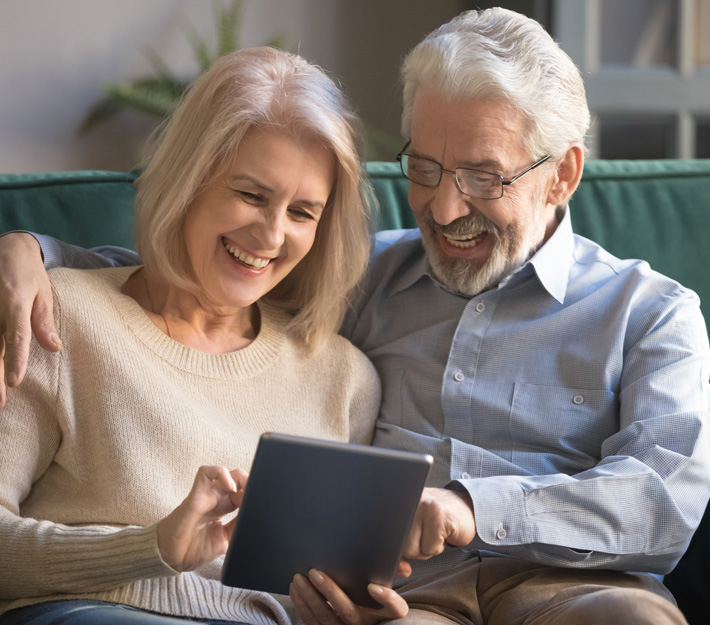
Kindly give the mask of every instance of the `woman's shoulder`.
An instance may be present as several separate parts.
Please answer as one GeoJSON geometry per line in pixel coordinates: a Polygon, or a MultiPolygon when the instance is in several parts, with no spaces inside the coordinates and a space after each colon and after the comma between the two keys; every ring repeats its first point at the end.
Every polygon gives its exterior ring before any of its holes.
{"type": "Polygon", "coordinates": [[[102,315],[113,308],[112,301],[120,292],[121,287],[131,273],[135,271],[137,267],[121,267],[86,270],[63,268],[49,270],[48,274],[52,288],[54,305],[55,322],[59,322],[60,318],[64,320],[63,326],[68,320],[80,318],[84,319],[88,316],[102,315]]]}
{"type": "Polygon", "coordinates": [[[132,273],[136,271],[137,267],[111,267],[98,269],[82,269],[58,268],[49,270],[48,275],[55,294],[69,296],[75,294],[83,294],[89,291],[98,290],[102,292],[119,290],[122,285],[132,273]]]}

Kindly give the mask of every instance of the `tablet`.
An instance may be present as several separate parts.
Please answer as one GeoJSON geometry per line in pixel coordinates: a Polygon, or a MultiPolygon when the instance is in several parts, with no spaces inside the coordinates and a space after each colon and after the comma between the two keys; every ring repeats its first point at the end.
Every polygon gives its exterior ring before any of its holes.
{"type": "Polygon", "coordinates": [[[429,455],[277,434],[268,433],[261,436],[221,574],[224,585],[288,595],[289,586],[296,572],[306,576],[310,568],[316,568],[328,574],[359,605],[378,606],[366,591],[369,581],[391,587],[432,461],[429,455]]]}

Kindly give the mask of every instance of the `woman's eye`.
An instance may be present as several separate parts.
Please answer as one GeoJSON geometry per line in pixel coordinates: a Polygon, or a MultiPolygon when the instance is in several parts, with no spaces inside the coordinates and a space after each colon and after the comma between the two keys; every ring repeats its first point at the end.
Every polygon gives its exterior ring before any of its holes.
{"type": "Polygon", "coordinates": [[[300,209],[292,209],[291,212],[294,218],[300,221],[313,221],[316,219],[314,215],[307,211],[300,209]]]}
{"type": "Polygon", "coordinates": [[[244,191],[238,190],[236,192],[238,196],[246,202],[252,204],[257,204],[262,202],[263,198],[259,195],[244,191]]]}

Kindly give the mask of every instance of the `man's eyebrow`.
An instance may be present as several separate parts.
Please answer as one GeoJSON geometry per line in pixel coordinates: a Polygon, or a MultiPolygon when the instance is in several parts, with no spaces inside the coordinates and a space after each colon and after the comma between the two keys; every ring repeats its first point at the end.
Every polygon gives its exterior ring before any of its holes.
{"type": "Polygon", "coordinates": [[[490,159],[486,159],[484,160],[475,162],[465,161],[458,165],[460,167],[474,169],[488,172],[492,173],[496,173],[503,170],[502,165],[497,161],[490,159]]]}
{"type": "MultiPolygon", "coordinates": [[[[469,169],[473,169],[493,173],[504,170],[500,162],[492,159],[482,159],[484,160],[473,162],[475,161],[462,161],[455,166],[469,169]]],[[[415,150],[410,150],[410,155],[420,158],[425,159],[438,164],[441,165],[436,159],[418,152],[415,150]]]]}

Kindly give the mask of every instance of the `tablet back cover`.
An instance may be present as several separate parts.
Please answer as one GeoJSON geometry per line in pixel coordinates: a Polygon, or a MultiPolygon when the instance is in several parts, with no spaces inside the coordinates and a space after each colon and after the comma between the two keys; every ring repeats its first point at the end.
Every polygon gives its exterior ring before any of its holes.
{"type": "Polygon", "coordinates": [[[432,460],[430,456],[386,449],[266,433],[260,440],[235,528],[222,571],[222,582],[226,585],[287,595],[294,574],[299,573],[305,576],[310,568],[316,568],[328,574],[359,605],[376,606],[366,589],[368,581],[391,587],[403,548],[432,460]]]}

